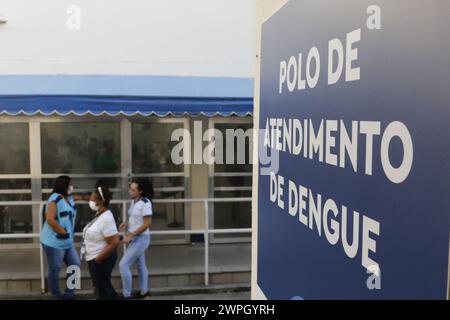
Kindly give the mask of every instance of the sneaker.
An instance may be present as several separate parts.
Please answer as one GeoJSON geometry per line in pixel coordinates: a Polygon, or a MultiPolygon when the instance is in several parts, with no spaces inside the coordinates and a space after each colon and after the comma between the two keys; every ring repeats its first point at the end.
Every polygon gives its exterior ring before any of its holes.
{"type": "Polygon", "coordinates": [[[76,300],[76,296],[72,293],[70,294],[66,293],[62,295],[61,299],[64,300],[76,300]]]}
{"type": "Polygon", "coordinates": [[[137,299],[141,299],[148,300],[150,297],[150,293],[148,290],[145,294],[141,294],[140,291],[137,295],[137,299]]]}

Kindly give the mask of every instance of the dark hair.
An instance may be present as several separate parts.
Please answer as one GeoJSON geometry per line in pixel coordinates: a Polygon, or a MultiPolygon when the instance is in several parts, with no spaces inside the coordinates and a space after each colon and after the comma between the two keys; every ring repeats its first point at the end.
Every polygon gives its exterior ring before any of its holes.
{"type": "Polygon", "coordinates": [[[109,184],[108,183],[107,184],[108,180],[104,178],[99,178],[96,183],[95,185],[95,189],[96,189],[101,186],[104,187],[105,187],[109,184]]]}
{"type": "Polygon", "coordinates": [[[68,176],[63,175],[56,178],[53,189],[53,192],[56,193],[60,194],[64,196],[68,196],[67,191],[71,181],[71,178],[68,176]]]}
{"type": "Polygon", "coordinates": [[[112,193],[109,189],[109,188],[105,186],[100,185],[95,187],[94,193],[98,196],[99,199],[103,200],[103,203],[106,208],[109,204],[112,198],[112,193]],[[99,187],[101,190],[102,194],[100,194],[99,187]]]}
{"type": "Polygon", "coordinates": [[[131,183],[136,183],[138,190],[142,192],[142,197],[148,198],[150,201],[152,198],[154,193],[153,184],[151,180],[147,178],[136,178],[131,181],[131,183]]]}

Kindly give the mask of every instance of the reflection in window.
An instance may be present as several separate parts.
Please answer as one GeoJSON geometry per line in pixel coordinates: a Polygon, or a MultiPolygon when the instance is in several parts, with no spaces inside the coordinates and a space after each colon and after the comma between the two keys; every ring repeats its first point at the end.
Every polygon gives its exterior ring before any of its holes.
{"type": "MultiPolygon", "coordinates": [[[[32,233],[33,229],[32,220],[32,206],[4,206],[0,205],[0,234],[25,233],[32,233]]],[[[31,201],[31,192],[29,193],[22,193],[0,194],[0,202],[5,201],[31,201]]],[[[30,243],[34,240],[30,238],[28,239],[0,239],[0,243],[30,243]]],[[[14,183],[14,187],[22,189],[26,186],[20,180],[19,184],[14,183]]],[[[1,183],[2,187],[5,183],[1,183]]],[[[7,188],[11,188],[10,184],[7,188]]],[[[6,182],[1,180],[0,180],[0,182],[6,182]]]]}
{"type": "MultiPolygon", "coordinates": [[[[32,213],[31,206],[0,206],[0,233],[28,233],[32,232],[32,213]]],[[[30,179],[0,179],[0,202],[7,201],[31,201],[30,179]]]]}
{"type": "Polygon", "coordinates": [[[120,123],[41,123],[42,159],[42,173],[119,173],[121,168],[120,147],[120,123]]]}
{"type": "Polygon", "coordinates": [[[172,132],[177,129],[183,128],[183,123],[133,123],[132,128],[132,133],[133,149],[132,153],[133,165],[133,173],[151,173],[174,172],[178,172],[183,171],[183,165],[175,165],[171,160],[171,152],[173,147],[179,143],[178,141],[171,141],[172,132]]]}
{"type": "MultiPolygon", "coordinates": [[[[32,207],[23,205],[17,206],[8,206],[0,205],[0,233],[8,234],[13,233],[30,233],[33,231],[32,220],[32,207]]],[[[0,202],[7,201],[31,201],[31,186],[30,179],[0,179],[0,202]]],[[[32,239],[1,239],[0,243],[28,243],[32,242],[32,239]]]]}
{"type": "Polygon", "coordinates": [[[215,177],[214,181],[215,183],[215,187],[231,187],[235,186],[240,187],[245,187],[243,186],[251,187],[252,185],[252,176],[250,175],[248,176],[238,176],[220,177],[215,177]]]}
{"type": "MultiPolygon", "coordinates": [[[[237,202],[218,202],[214,204],[214,228],[251,228],[251,202],[237,202]]],[[[218,198],[230,197],[231,198],[242,198],[251,197],[251,191],[244,191],[215,191],[215,197],[218,198]]]]}
{"type": "MultiPolygon", "coordinates": [[[[32,221],[31,206],[0,206],[0,233],[31,233],[33,228],[32,225],[32,221]]],[[[1,201],[17,201],[17,199],[13,199],[11,198],[7,200],[2,197],[1,201]]],[[[28,201],[31,199],[28,197],[24,197],[29,199],[22,199],[28,201]]]]}
{"type": "Polygon", "coordinates": [[[29,146],[29,131],[27,123],[0,123],[0,149],[3,155],[8,155],[0,157],[0,174],[25,174],[30,173],[29,146]]]}
{"type": "MultiPolygon", "coordinates": [[[[184,165],[175,165],[171,159],[171,152],[174,146],[178,144],[178,141],[171,141],[172,132],[177,129],[184,129],[183,123],[133,123],[132,128],[132,174],[165,173],[178,172],[183,175],[184,165]]],[[[183,229],[185,226],[185,216],[184,218],[185,206],[183,203],[158,203],[153,206],[153,215],[152,230],[183,229]]],[[[162,176],[152,178],[154,188],[155,192],[154,199],[169,199],[184,198],[184,177],[176,177],[162,176]]],[[[185,238],[184,234],[177,236],[156,236],[155,239],[164,239],[185,238]]]]}
{"type": "Polygon", "coordinates": [[[216,124],[215,127],[217,129],[222,133],[223,141],[223,164],[215,164],[215,172],[250,172],[252,169],[252,165],[250,160],[252,155],[252,150],[250,150],[250,139],[252,139],[252,124],[236,124],[229,123],[225,124],[216,124]],[[227,165],[227,137],[233,137],[234,137],[234,160],[232,164],[228,163],[227,165]],[[243,149],[244,149],[245,154],[238,154],[238,146],[243,143],[245,145],[243,149]],[[237,136],[241,136],[245,138],[245,141],[240,141],[235,137],[231,135],[232,132],[237,136]],[[237,159],[243,156],[244,164],[239,164],[237,159]],[[227,130],[229,130],[228,136],[227,135],[227,130]]]}
{"type": "MultiPolygon", "coordinates": [[[[227,130],[241,130],[242,136],[245,137],[245,155],[239,155],[245,159],[245,164],[237,164],[238,154],[238,143],[242,143],[243,141],[238,142],[236,137],[234,143],[234,164],[215,164],[214,171],[217,172],[238,173],[237,175],[225,176],[224,177],[218,176],[214,177],[214,193],[214,197],[218,198],[225,197],[236,198],[251,197],[252,176],[251,178],[252,165],[250,159],[252,152],[250,144],[251,132],[252,124],[222,123],[224,124],[216,124],[215,128],[221,131],[224,139],[224,149],[223,156],[224,162],[226,162],[227,152],[226,148],[227,130]],[[248,173],[248,176],[242,175],[248,173]]],[[[220,229],[225,228],[247,228],[251,227],[251,202],[236,202],[217,202],[213,204],[214,212],[214,228],[220,229]]],[[[215,238],[249,237],[249,234],[216,234],[215,238]]]]}

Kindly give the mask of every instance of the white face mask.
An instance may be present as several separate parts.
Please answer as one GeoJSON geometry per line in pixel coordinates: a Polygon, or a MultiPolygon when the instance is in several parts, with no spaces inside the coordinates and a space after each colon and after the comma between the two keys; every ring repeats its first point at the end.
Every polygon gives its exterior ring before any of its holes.
{"type": "Polygon", "coordinates": [[[89,205],[90,209],[97,212],[99,208],[94,201],[89,201],[89,205]]]}
{"type": "Polygon", "coordinates": [[[70,185],[68,189],[68,195],[71,195],[73,193],[73,189],[74,189],[72,185],[70,185]]]}

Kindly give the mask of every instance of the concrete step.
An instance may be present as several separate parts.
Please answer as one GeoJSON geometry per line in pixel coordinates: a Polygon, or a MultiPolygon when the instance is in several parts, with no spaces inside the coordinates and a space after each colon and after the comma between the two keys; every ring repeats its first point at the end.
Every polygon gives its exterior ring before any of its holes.
{"type": "MultiPolygon", "coordinates": [[[[238,296],[241,297],[249,297],[250,283],[241,283],[239,284],[233,284],[211,285],[207,286],[201,285],[179,286],[154,288],[150,289],[151,295],[150,299],[154,298],[159,300],[164,299],[176,299],[177,296],[182,297],[190,295],[202,295],[203,298],[208,299],[209,295],[214,296],[220,294],[227,294],[232,297],[234,293],[244,293],[238,296]]],[[[13,293],[0,293],[0,300],[46,300],[53,299],[49,293],[31,292],[17,292],[13,293]]],[[[78,299],[95,299],[92,290],[77,290],[76,295],[78,299]]]]}
{"type": "MultiPolygon", "coordinates": [[[[204,285],[204,247],[200,245],[170,245],[166,246],[151,246],[147,253],[147,265],[149,269],[149,284],[151,288],[179,287],[200,285],[204,285]]],[[[31,248],[0,249],[0,293],[14,293],[41,292],[39,246],[31,248]]],[[[250,282],[251,258],[251,247],[249,243],[236,243],[232,244],[219,244],[211,245],[209,259],[210,283],[214,285],[223,284],[236,284],[250,282]]],[[[81,268],[81,286],[83,290],[90,290],[92,286],[86,262],[83,262],[81,268]]],[[[112,282],[117,291],[121,289],[121,281],[117,262],[112,274],[112,282]]],[[[47,270],[47,261],[44,255],[44,270],[47,270]]],[[[64,286],[65,280],[61,277],[61,288],[64,286]]],[[[122,257],[122,246],[117,254],[122,257]]],[[[136,275],[136,269],[132,268],[133,274],[136,275]]],[[[63,271],[60,276],[64,277],[63,271]]]]}
{"type": "MultiPolygon", "coordinates": [[[[169,289],[192,286],[202,286],[204,283],[204,273],[176,273],[173,274],[149,275],[149,284],[150,288],[165,288],[169,289]]],[[[41,280],[34,278],[24,278],[16,277],[13,279],[4,279],[0,280],[0,297],[3,295],[15,294],[40,293],[41,291],[41,280]]],[[[209,276],[210,285],[237,285],[250,282],[250,270],[242,271],[232,272],[211,272],[209,276]]],[[[92,283],[88,273],[82,272],[81,285],[82,290],[92,290],[92,283]]],[[[120,275],[113,273],[112,280],[113,287],[117,290],[122,288],[120,275]]],[[[133,287],[137,288],[137,277],[133,276],[133,287]]],[[[64,289],[65,283],[65,279],[60,279],[60,287],[64,289]]]]}

